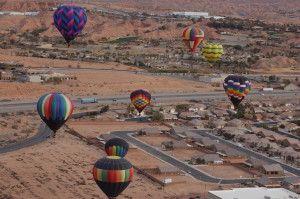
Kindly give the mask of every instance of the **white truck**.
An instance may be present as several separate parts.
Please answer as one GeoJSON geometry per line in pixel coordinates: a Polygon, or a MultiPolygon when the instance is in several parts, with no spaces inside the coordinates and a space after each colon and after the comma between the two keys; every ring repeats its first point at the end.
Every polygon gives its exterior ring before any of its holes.
{"type": "Polygon", "coordinates": [[[259,89],[260,92],[267,91],[273,91],[273,88],[263,88],[259,89]]]}

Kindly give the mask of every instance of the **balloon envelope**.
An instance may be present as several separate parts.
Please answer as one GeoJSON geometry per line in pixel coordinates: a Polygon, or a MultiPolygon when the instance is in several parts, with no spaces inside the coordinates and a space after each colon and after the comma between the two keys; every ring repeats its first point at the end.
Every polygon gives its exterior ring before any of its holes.
{"type": "Polygon", "coordinates": [[[105,145],[105,150],[108,156],[116,156],[123,157],[127,154],[129,147],[128,143],[124,140],[120,138],[113,138],[109,140],[108,140],[105,145]]]}
{"type": "Polygon", "coordinates": [[[69,5],[62,5],[64,6],[59,6],[55,11],[53,17],[55,26],[65,39],[68,43],[72,40],[73,40],[80,34],[84,27],[87,21],[87,17],[85,11],[85,10],[80,7],[69,5]]]}
{"type": "Polygon", "coordinates": [[[231,75],[227,77],[226,77],[224,81],[223,85],[225,92],[230,99],[234,106],[235,106],[236,109],[240,103],[249,92],[251,88],[251,82],[245,77],[243,76],[231,75]]]}
{"type": "Polygon", "coordinates": [[[139,90],[134,91],[130,94],[130,98],[133,105],[135,106],[139,113],[141,113],[145,107],[149,104],[151,100],[151,96],[150,92],[149,92],[145,90],[141,89],[139,90]]]}
{"type": "Polygon", "coordinates": [[[130,162],[127,160],[121,157],[117,156],[108,156],[98,160],[95,164],[93,170],[93,177],[95,181],[101,190],[109,197],[116,197],[124,191],[130,183],[133,178],[133,168],[130,162]]]}
{"type": "Polygon", "coordinates": [[[37,105],[37,110],[41,118],[47,125],[51,130],[56,131],[67,121],[72,114],[73,110],[73,103],[70,98],[63,94],[59,93],[49,93],[44,95],[38,100],[37,105]]]}
{"type": "Polygon", "coordinates": [[[194,52],[195,50],[204,38],[204,33],[200,28],[190,27],[190,28],[185,28],[182,34],[182,38],[184,42],[191,52],[194,52]]]}
{"type": "Polygon", "coordinates": [[[223,54],[223,46],[219,44],[213,43],[207,43],[202,46],[202,52],[207,61],[211,64],[212,64],[219,60],[223,54]]]}

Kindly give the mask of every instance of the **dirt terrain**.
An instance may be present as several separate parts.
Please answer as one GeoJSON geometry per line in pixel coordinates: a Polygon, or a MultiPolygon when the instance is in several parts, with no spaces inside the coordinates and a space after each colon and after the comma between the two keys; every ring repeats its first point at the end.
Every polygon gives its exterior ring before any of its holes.
{"type": "MultiPolygon", "coordinates": [[[[104,194],[96,185],[92,177],[91,170],[95,161],[105,155],[103,151],[82,141],[78,138],[66,133],[62,128],[58,133],[56,139],[50,139],[40,144],[17,151],[0,155],[0,174],[3,180],[0,183],[0,198],[23,199],[33,198],[46,199],[53,198],[57,199],[80,198],[84,199],[101,198],[105,198],[104,194]]],[[[174,182],[183,182],[183,183],[168,186],[162,189],[159,185],[151,181],[142,175],[135,173],[134,180],[124,192],[118,198],[122,199],[129,198],[176,198],[176,196],[181,199],[188,198],[187,195],[207,195],[207,190],[220,189],[219,185],[199,182],[187,176],[171,176],[174,180],[174,182]]],[[[117,125],[108,125],[99,126],[97,120],[93,126],[90,121],[88,122],[89,128],[82,122],[77,124],[71,120],[68,125],[86,136],[86,132],[95,132],[89,135],[98,135],[106,132],[110,130],[117,130],[126,127],[130,129],[143,127],[143,125],[135,124],[135,126],[126,124],[118,127],[117,125]]],[[[160,166],[168,166],[167,164],[137,149],[131,149],[126,157],[130,161],[137,166],[145,168],[154,168],[160,166]],[[144,161],[146,156],[147,162],[144,161]]],[[[240,187],[240,185],[222,185],[222,189],[228,189],[232,187],[240,187]]],[[[157,176],[161,180],[170,176],[157,176]]]]}

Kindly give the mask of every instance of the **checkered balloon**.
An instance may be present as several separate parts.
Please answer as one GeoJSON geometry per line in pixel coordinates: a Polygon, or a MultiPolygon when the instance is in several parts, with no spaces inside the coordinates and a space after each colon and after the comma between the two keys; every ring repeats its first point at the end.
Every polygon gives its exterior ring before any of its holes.
{"type": "Polygon", "coordinates": [[[145,107],[149,104],[151,99],[151,93],[145,90],[141,89],[140,90],[136,90],[131,93],[130,98],[133,105],[135,106],[139,113],[141,113],[145,107]]]}

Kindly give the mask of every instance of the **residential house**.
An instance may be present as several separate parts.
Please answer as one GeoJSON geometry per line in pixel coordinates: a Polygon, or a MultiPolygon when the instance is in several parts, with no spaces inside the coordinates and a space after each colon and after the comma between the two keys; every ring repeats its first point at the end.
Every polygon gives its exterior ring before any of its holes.
{"type": "Polygon", "coordinates": [[[194,119],[190,121],[185,125],[196,129],[204,128],[206,124],[202,120],[196,119],[194,119]]]}
{"type": "Polygon", "coordinates": [[[216,143],[212,145],[207,148],[211,151],[215,152],[221,156],[222,157],[229,157],[234,158],[238,157],[238,158],[242,157],[246,157],[247,156],[243,153],[225,145],[218,143],[216,143]]]}
{"type": "Polygon", "coordinates": [[[281,187],[280,183],[269,178],[265,177],[261,177],[261,178],[255,180],[255,184],[262,187],[271,188],[279,188],[281,187]]]}
{"type": "Polygon", "coordinates": [[[112,111],[106,111],[108,112],[101,113],[101,114],[96,116],[95,118],[99,120],[116,120],[118,118],[118,114],[116,112],[112,111]]]}
{"type": "Polygon", "coordinates": [[[300,167],[300,158],[296,158],[298,159],[294,159],[294,165],[298,167],[300,167]]]}
{"type": "Polygon", "coordinates": [[[184,131],[181,135],[185,136],[185,138],[190,139],[200,137],[202,136],[198,134],[188,130],[189,131],[184,131]]]}
{"type": "Polygon", "coordinates": [[[288,176],[290,177],[286,177],[282,182],[282,185],[283,187],[293,191],[294,192],[299,193],[300,189],[300,177],[298,176],[288,176]]]}
{"type": "Polygon", "coordinates": [[[179,140],[181,141],[172,141],[162,142],[161,145],[162,148],[168,150],[172,150],[182,148],[186,148],[188,147],[187,143],[183,140],[179,140]]]}
{"type": "Polygon", "coordinates": [[[273,107],[274,103],[273,101],[264,101],[263,104],[264,107],[273,107]]]}
{"type": "Polygon", "coordinates": [[[266,175],[283,175],[284,173],[284,171],[280,164],[271,164],[269,165],[263,165],[259,168],[260,172],[266,175]]]}
{"type": "Polygon", "coordinates": [[[189,130],[186,126],[182,126],[180,127],[172,127],[170,131],[171,134],[175,134],[175,135],[179,134],[183,134],[182,133],[189,130]]]}
{"type": "Polygon", "coordinates": [[[211,124],[212,127],[215,128],[224,128],[226,126],[226,122],[225,121],[221,119],[216,119],[218,120],[213,120],[211,124]]]}
{"type": "Polygon", "coordinates": [[[11,71],[0,71],[0,80],[5,81],[9,81],[13,79],[13,75],[11,71]]]}
{"type": "Polygon", "coordinates": [[[244,132],[244,131],[236,127],[225,127],[223,128],[218,130],[218,134],[224,136],[226,138],[231,139],[235,139],[236,141],[236,137],[239,136],[246,134],[244,132]]]}
{"type": "Polygon", "coordinates": [[[255,107],[262,107],[262,103],[258,101],[252,101],[249,103],[255,107]]]}
{"type": "Polygon", "coordinates": [[[111,139],[114,138],[115,138],[117,137],[111,134],[103,134],[99,136],[99,140],[104,140],[102,141],[106,142],[111,139]]]}
{"type": "Polygon", "coordinates": [[[265,113],[263,112],[265,111],[260,108],[254,108],[254,113],[265,113]]]}
{"type": "Polygon", "coordinates": [[[218,142],[214,141],[207,137],[199,137],[197,138],[193,138],[193,140],[196,146],[199,147],[208,147],[218,142]]]}
{"type": "Polygon", "coordinates": [[[212,164],[216,164],[223,163],[223,161],[219,156],[218,154],[200,154],[202,155],[197,155],[192,157],[191,159],[191,163],[194,164],[208,164],[206,165],[212,164]]]}
{"type": "Polygon", "coordinates": [[[270,147],[271,142],[266,138],[260,138],[258,142],[256,143],[256,147],[254,147],[255,150],[260,151],[267,152],[270,147]]]}
{"type": "Polygon", "coordinates": [[[144,128],[142,129],[141,129],[137,131],[138,135],[154,135],[161,134],[162,132],[160,129],[156,128],[144,128]]]}
{"type": "Polygon", "coordinates": [[[293,119],[294,116],[294,112],[282,112],[281,115],[286,118],[289,119],[293,119]]]}
{"type": "Polygon", "coordinates": [[[212,110],[212,114],[213,113],[218,117],[222,117],[230,115],[229,114],[227,111],[222,109],[223,110],[212,110]]]}
{"type": "Polygon", "coordinates": [[[252,148],[256,146],[260,139],[261,138],[259,138],[254,134],[243,134],[245,135],[240,135],[235,138],[240,142],[244,142],[246,147],[250,147],[252,148]]]}
{"type": "Polygon", "coordinates": [[[164,175],[178,175],[182,174],[182,171],[177,167],[170,166],[168,167],[158,167],[157,169],[159,174],[164,175]]]}
{"type": "Polygon", "coordinates": [[[165,113],[163,114],[164,116],[164,120],[167,121],[177,121],[178,119],[178,117],[177,116],[172,114],[165,113]]]}
{"type": "Polygon", "coordinates": [[[300,144],[299,140],[292,138],[286,137],[281,143],[284,147],[288,147],[290,146],[296,151],[300,151],[300,144]]]}
{"type": "Polygon", "coordinates": [[[297,124],[291,123],[289,122],[285,124],[285,129],[289,130],[287,131],[290,132],[294,131],[300,128],[297,124]]]}
{"type": "Polygon", "coordinates": [[[244,122],[238,119],[234,119],[230,121],[227,123],[227,127],[228,126],[239,128],[242,128],[246,125],[243,123],[244,122]]]}
{"type": "Polygon", "coordinates": [[[194,112],[181,112],[179,115],[180,118],[185,119],[200,119],[200,116],[194,112]]]}
{"type": "Polygon", "coordinates": [[[194,104],[189,106],[189,111],[193,112],[202,111],[206,109],[206,106],[203,104],[194,104]]]}
{"type": "Polygon", "coordinates": [[[291,83],[285,87],[284,88],[285,91],[299,91],[300,89],[300,87],[294,84],[295,83],[291,83]]]}
{"type": "Polygon", "coordinates": [[[294,159],[299,159],[300,157],[300,152],[295,151],[292,147],[284,147],[286,148],[281,148],[278,150],[279,152],[280,157],[285,160],[288,161],[294,162],[296,160],[294,159]]]}
{"type": "Polygon", "coordinates": [[[248,158],[250,159],[248,159],[241,164],[247,168],[251,168],[258,169],[263,165],[267,165],[268,164],[264,161],[260,159],[248,158]]]}

